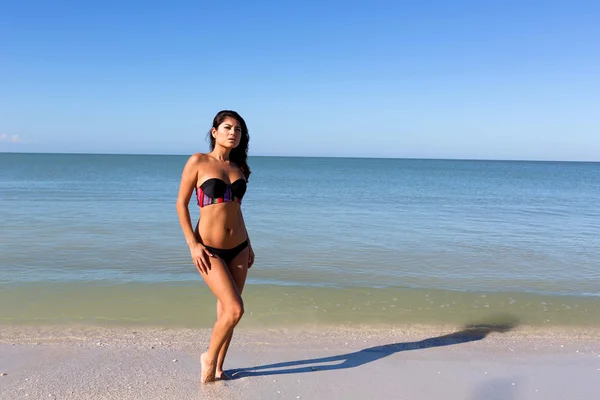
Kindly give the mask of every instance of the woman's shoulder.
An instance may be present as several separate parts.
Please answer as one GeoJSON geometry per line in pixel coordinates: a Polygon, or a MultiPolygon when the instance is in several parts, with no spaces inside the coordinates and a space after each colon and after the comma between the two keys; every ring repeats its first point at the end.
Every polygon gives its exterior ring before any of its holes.
{"type": "Polygon", "coordinates": [[[203,153],[194,153],[196,154],[192,154],[188,159],[188,163],[196,164],[200,164],[207,161],[208,159],[208,155],[203,153]]]}

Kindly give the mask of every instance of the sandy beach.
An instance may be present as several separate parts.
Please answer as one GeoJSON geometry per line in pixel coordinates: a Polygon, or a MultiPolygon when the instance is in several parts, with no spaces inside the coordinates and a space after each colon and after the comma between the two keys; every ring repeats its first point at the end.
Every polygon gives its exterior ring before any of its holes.
{"type": "Polygon", "coordinates": [[[225,366],[234,379],[199,385],[200,368],[199,356],[207,344],[210,331],[202,329],[79,326],[75,327],[2,327],[0,337],[0,399],[34,398],[79,399],[428,399],[564,399],[595,399],[600,393],[600,331],[588,328],[537,328],[478,325],[469,327],[433,326],[386,327],[382,326],[340,327],[309,326],[291,329],[238,329],[225,366]]]}

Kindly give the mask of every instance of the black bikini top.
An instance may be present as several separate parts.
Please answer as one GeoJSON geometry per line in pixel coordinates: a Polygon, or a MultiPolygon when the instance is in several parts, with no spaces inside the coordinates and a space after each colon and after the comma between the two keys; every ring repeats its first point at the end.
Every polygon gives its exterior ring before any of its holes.
{"type": "Polygon", "coordinates": [[[247,188],[245,179],[241,178],[229,184],[218,178],[210,178],[202,183],[196,190],[198,204],[201,208],[207,205],[217,204],[227,202],[236,202],[240,204],[247,188]]]}

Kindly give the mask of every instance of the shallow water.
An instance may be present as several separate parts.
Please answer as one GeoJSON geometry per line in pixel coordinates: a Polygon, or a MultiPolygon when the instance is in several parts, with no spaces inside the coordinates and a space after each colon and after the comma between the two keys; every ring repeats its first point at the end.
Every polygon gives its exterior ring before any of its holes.
{"type": "MultiPolygon", "coordinates": [[[[600,324],[600,163],[250,157],[252,173],[243,206],[244,214],[256,253],[256,264],[251,270],[245,295],[246,308],[245,323],[273,324],[334,322],[363,323],[459,322],[496,313],[508,313],[534,324],[600,324]]],[[[184,156],[5,154],[0,154],[0,305],[0,323],[68,322],[72,321],[206,326],[213,322],[214,301],[191,262],[174,207],[184,156]]],[[[198,218],[198,208],[192,200],[190,207],[193,218],[198,218]]]]}

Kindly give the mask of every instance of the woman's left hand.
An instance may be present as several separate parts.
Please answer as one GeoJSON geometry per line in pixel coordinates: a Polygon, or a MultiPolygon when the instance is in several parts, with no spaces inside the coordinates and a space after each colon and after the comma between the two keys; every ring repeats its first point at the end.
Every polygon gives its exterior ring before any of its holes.
{"type": "Polygon", "coordinates": [[[254,262],[254,256],[255,258],[254,252],[251,245],[249,245],[249,255],[248,264],[248,268],[251,268],[254,262]]]}

